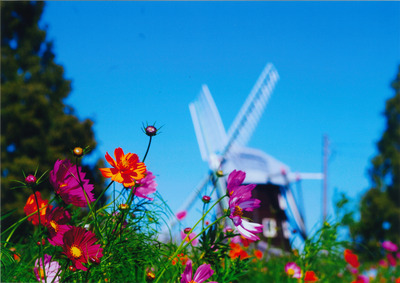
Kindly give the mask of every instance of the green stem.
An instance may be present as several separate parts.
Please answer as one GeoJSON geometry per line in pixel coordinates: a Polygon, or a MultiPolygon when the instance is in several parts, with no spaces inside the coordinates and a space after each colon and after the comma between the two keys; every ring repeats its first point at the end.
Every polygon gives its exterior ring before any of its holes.
{"type": "MultiPolygon", "coordinates": [[[[1,236],[2,235],[6,233],[10,230],[12,229],[11,233],[10,234],[7,239],[5,244],[4,247],[5,248],[11,237],[17,228],[28,218],[32,216],[37,213],[36,211],[19,220],[15,223],[9,227],[5,230],[1,232],[1,236]]],[[[55,198],[53,198],[48,204],[40,209],[40,211],[48,207],[50,204],[55,198]]]]}
{"type": "Polygon", "coordinates": [[[223,215],[217,219],[212,223],[207,226],[198,234],[193,238],[188,241],[186,245],[182,247],[182,250],[186,248],[188,245],[192,243],[192,241],[199,237],[199,236],[211,227],[216,223],[219,222],[219,221],[227,216],[225,213],[224,215],[223,215]]]}
{"type": "Polygon", "coordinates": [[[143,159],[142,162],[144,162],[146,158],[149,151],[152,139],[152,136],[149,136],[149,141],[147,149],[143,159]]]}
{"type": "MultiPolygon", "coordinates": [[[[99,229],[97,221],[96,214],[93,210],[91,206],[86,192],[84,188],[83,183],[81,179],[80,172],[79,174],[78,158],[76,158],[76,167],[78,178],[79,184],[82,189],[83,192],[88,206],[90,211],[89,214],[91,213],[94,220],[95,225],[94,225],[98,236],[102,238],[102,236],[99,229]]],[[[86,225],[86,222],[88,218],[87,217],[84,225],[86,225]]],[[[72,173],[71,171],[71,175],[73,175],[72,173]]]]}
{"type": "MultiPolygon", "coordinates": [[[[119,229],[119,225],[121,225],[121,229],[123,224],[123,223],[125,219],[127,213],[124,211],[122,211],[122,214],[120,218],[120,221],[118,221],[114,229],[114,233],[111,236],[112,238],[110,242],[109,249],[107,250],[111,250],[112,247],[114,243],[117,233],[116,233],[119,229]]],[[[130,209],[132,203],[134,198],[134,193],[132,188],[129,195],[127,203],[129,208],[127,209],[130,209]]],[[[136,192],[136,187],[135,190],[136,192]]]]}
{"type": "MultiPolygon", "coordinates": [[[[39,251],[39,258],[43,259],[42,260],[42,264],[43,268],[44,278],[45,282],[47,282],[45,267],[45,262],[44,255],[42,252],[42,233],[41,220],[40,218],[41,214],[38,200],[34,189],[32,187],[33,195],[34,195],[37,207],[38,220],[39,224],[39,234],[40,238],[39,251]]],[[[40,268],[40,261],[39,263],[39,270],[40,268]]]]}
{"type": "MultiPolygon", "coordinates": [[[[218,221],[222,218],[223,218],[227,215],[224,214],[223,216],[219,218],[211,224],[204,229],[203,228],[202,232],[197,235],[192,239],[183,247],[183,245],[185,241],[183,240],[171,258],[174,259],[181,250],[189,244],[195,239],[201,235],[209,227],[218,221]]],[[[225,195],[220,198],[212,205],[210,209],[208,209],[206,213],[200,218],[188,233],[190,235],[194,229],[206,216],[218,203],[222,201],[223,198],[227,196],[228,195],[225,195]]],[[[162,270],[160,274],[158,275],[156,280],[155,283],[157,283],[160,279],[166,270],[167,265],[162,270]]]]}

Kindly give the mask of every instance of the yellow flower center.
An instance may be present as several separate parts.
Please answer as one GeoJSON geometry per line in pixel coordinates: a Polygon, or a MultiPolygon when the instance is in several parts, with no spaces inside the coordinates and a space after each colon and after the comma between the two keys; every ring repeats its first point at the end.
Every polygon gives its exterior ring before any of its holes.
{"type": "Polygon", "coordinates": [[[120,164],[122,168],[120,169],[129,169],[130,167],[130,163],[128,157],[127,159],[125,155],[124,157],[121,158],[120,164]]]}
{"type": "Polygon", "coordinates": [[[293,269],[289,268],[287,272],[289,276],[290,274],[290,276],[294,275],[295,271],[293,269]]]}
{"type": "Polygon", "coordinates": [[[59,228],[59,225],[53,220],[51,221],[50,222],[51,227],[56,231],[54,232],[58,232],[59,228]]]}
{"type": "Polygon", "coordinates": [[[39,275],[41,279],[44,279],[45,275],[44,277],[44,271],[41,267],[39,270],[39,275]]]}
{"type": "Polygon", "coordinates": [[[239,206],[235,206],[233,214],[233,216],[240,216],[240,218],[243,214],[243,211],[242,210],[239,206]]]}
{"type": "Polygon", "coordinates": [[[192,280],[188,283],[198,283],[196,282],[193,280],[192,280]]]}
{"type": "Polygon", "coordinates": [[[62,188],[67,186],[67,184],[65,183],[62,184],[58,187],[62,188]]]}
{"type": "Polygon", "coordinates": [[[78,247],[75,245],[74,245],[70,248],[70,252],[71,254],[74,258],[78,258],[82,256],[82,250],[78,247]]]}

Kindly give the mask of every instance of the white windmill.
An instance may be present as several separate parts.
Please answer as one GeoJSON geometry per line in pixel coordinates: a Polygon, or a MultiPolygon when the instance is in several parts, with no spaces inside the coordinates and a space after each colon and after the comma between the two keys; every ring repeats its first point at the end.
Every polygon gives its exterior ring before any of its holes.
{"type": "MultiPolygon", "coordinates": [[[[323,175],[319,173],[293,173],[288,166],[269,155],[257,149],[246,147],[246,144],[250,139],[262,115],[271,94],[279,78],[278,73],[272,64],[267,64],[257,81],[229,130],[226,132],[217,108],[209,90],[204,84],[196,100],[190,103],[189,107],[202,159],[208,163],[210,170],[179,210],[188,210],[201,197],[214,178],[216,170],[221,170],[227,174],[234,170],[241,170],[246,172],[245,184],[258,184],[252,195],[261,200],[261,207],[253,212],[250,217],[253,221],[264,224],[263,238],[269,238],[269,242],[280,248],[289,249],[288,241],[291,231],[296,230],[304,239],[306,232],[303,217],[300,211],[291,191],[290,184],[303,179],[322,179],[323,175]]],[[[223,196],[226,192],[226,180],[219,178],[216,188],[217,197],[223,196]]],[[[170,224],[171,228],[178,220],[174,219],[170,224]]],[[[225,201],[222,208],[228,208],[225,201]]]]}

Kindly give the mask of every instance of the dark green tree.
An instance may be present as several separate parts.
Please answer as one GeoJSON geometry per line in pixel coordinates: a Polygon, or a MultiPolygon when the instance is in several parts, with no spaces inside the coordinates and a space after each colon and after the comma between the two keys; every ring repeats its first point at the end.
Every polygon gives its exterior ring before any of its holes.
{"type": "MultiPolygon", "coordinates": [[[[40,28],[38,24],[44,8],[45,2],[38,2],[1,1],[1,189],[1,203],[2,215],[10,210],[18,209],[13,215],[2,222],[2,229],[6,228],[17,219],[24,215],[23,208],[28,196],[33,192],[19,189],[9,190],[13,187],[18,185],[13,180],[24,181],[22,170],[27,174],[32,173],[38,168],[38,176],[53,167],[56,160],[68,158],[73,159],[72,150],[75,146],[95,148],[96,144],[92,127],[93,123],[89,118],[81,122],[74,114],[74,109],[62,101],[69,95],[71,88],[71,82],[64,78],[64,68],[55,62],[55,56],[52,50],[52,42],[46,39],[46,31],[40,28]]],[[[104,181],[96,168],[101,165],[102,159],[94,165],[85,165],[84,169],[95,182],[95,197],[102,190],[104,181]]],[[[41,190],[42,196],[48,198],[53,190],[49,185],[41,190]]]]}
{"type": "Polygon", "coordinates": [[[372,160],[372,165],[369,172],[371,178],[372,186],[361,199],[360,210],[361,217],[359,222],[355,223],[350,229],[352,236],[356,243],[356,249],[371,259],[379,255],[379,243],[385,240],[389,240],[400,245],[400,65],[398,73],[391,85],[395,92],[393,97],[387,100],[384,114],[386,121],[386,128],[379,142],[377,143],[378,153],[372,160]]]}

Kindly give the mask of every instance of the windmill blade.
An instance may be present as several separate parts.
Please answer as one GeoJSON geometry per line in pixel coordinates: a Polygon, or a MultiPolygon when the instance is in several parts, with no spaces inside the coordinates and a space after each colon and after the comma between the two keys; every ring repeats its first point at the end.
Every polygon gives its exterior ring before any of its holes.
{"type": "Polygon", "coordinates": [[[272,64],[267,64],[238,114],[235,119],[227,134],[227,143],[222,152],[223,156],[227,155],[234,144],[243,146],[247,143],[259,121],[276,83],[280,77],[272,64]]]}
{"type": "MultiPolygon", "coordinates": [[[[207,174],[198,185],[192,192],[191,194],[186,200],[183,204],[178,211],[187,211],[193,204],[198,198],[201,193],[207,186],[209,182],[212,175],[208,174],[207,174]]],[[[176,217],[175,217],[170,220],[169,225],[171,229],[175,226],[178,221],[176,217]]]]}
{"type": "Polygon", "coordinates": [[[220,153],[226,143],[226,132],[221,119],[220,115],[213,99],[207,86],[203,85],[201,91],[196,100],[189,104],[189,107],[200,151],[203,161],[210,161],[210,155],[217,153],[220,153]]]}
{"type": "Polygon", "coordinates": [[[290,217],[294,222],[295,223],[293,223],[298,230],[299,234],[301,235],[303,239],[306,239],[306,234],[307,236],[304,220],[298,208],[296,201],[293,196],[293,195],[289,186],[285,186],[287,187],[283,187],[282,192],[285,199],[287,203],[287,208],[286,213],[288,213],[290,217]]]}

